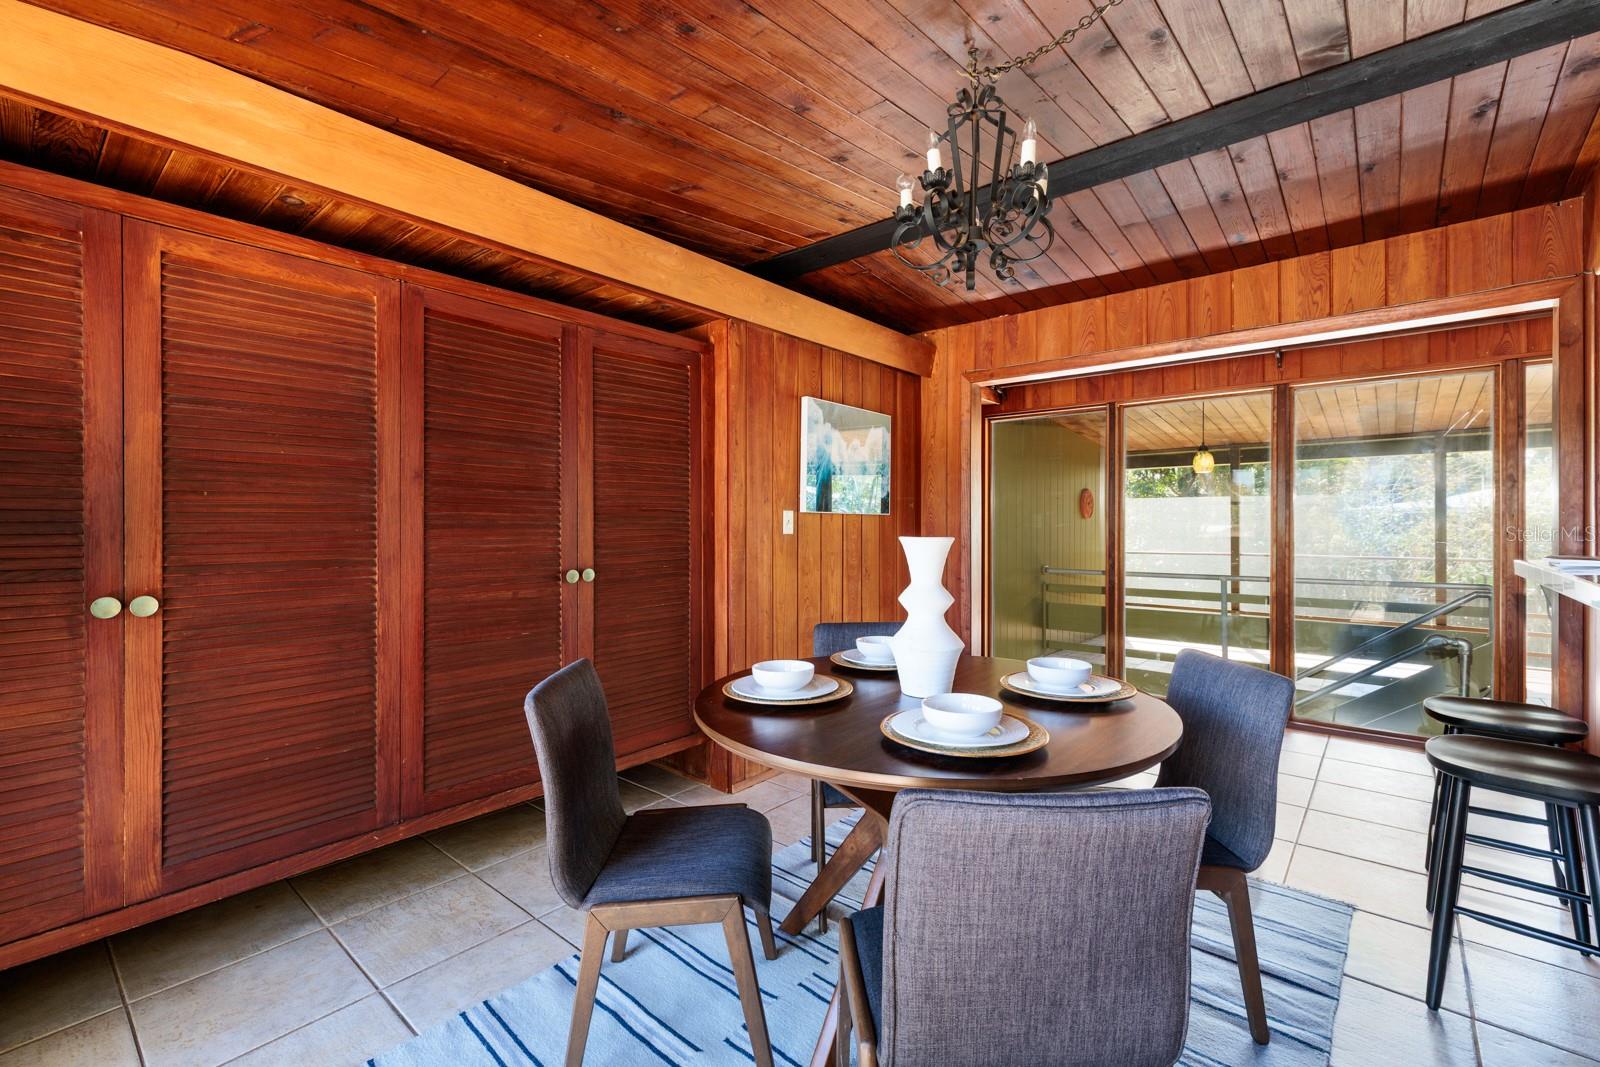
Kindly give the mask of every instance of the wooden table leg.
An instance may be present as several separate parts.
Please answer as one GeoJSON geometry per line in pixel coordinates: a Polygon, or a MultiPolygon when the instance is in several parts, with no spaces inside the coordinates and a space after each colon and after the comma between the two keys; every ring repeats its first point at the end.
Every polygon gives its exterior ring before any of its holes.
{"type": "Polygon", "coordinates": [[[791,936],[799,934],[809,922],[818,915],[882,845],[886,831],[886,822],[869,809],[863,815],[783,920],[780,929],[791,936]]]}

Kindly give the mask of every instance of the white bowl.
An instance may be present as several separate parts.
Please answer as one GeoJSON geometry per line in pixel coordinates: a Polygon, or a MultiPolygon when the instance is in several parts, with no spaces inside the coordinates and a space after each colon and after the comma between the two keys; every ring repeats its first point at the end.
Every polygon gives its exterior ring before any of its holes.
{"type": "Polygon", "coordinates": [[[813,664],[803,660],[771,660],[755,663],[751,669],[751,673],[758,685],[765,689],[777,692],[800,690],[814,678],[815,668],[813,664]]]}
{"type": "Polygon", "coordinates": [[[886,664],[892,663],[894,659],[891,643],[891,638],[887,636],[868,636],[857,639],[856,647],[859,658],[868,662],[886,664]]]}
{"type": "Polygon", "coordinates": [[[1067,690],[1080,686],[1089,680],[1091,673],[1091,665],[1084,661],[1063,657],[1038,657],[1027,661],[1028,674],[1035,682],[1052,689],[1067,690]]]}
{"type": "Polygon", "coordinates": [[[998,700],[977,694],[947,693],[925,698],[922,705],[923,716],[928,725],[937,732],[954,737],[980,737],[998,725],[1002,716],[1002,705],[998,700]]]}

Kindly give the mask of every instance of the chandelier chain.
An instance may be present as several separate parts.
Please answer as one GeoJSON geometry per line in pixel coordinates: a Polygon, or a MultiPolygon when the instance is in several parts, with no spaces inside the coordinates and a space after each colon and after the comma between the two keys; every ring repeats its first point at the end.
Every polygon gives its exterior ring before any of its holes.
{"type": "Polygon", "coordinates": [[[975,47],[969,47],[969,62],[966,68],[967,75],[975,84],[985,78],[994,83],[1002,74],[1012,70],[1027,67],[1047,53],[1067,45],[1082,31],[1101,19],[1107,10],[1121,4],[1124,0],[1108,0],[1096,6],[1075,24],[1050,41],[1021,56],[1014,57],[1002,64],[979,67],[978,62],[979,50],[975,47]]]}

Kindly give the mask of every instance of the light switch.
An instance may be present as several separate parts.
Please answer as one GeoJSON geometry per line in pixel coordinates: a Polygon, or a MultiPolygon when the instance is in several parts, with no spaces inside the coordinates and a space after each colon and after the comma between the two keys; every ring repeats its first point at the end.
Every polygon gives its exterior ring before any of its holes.
{"type": "Polygon", "coordinates": [[[795,512],[791,510],[784,510],[782,513],[782,533],[785,535],[793,535],[795,532],[795,512]]]}

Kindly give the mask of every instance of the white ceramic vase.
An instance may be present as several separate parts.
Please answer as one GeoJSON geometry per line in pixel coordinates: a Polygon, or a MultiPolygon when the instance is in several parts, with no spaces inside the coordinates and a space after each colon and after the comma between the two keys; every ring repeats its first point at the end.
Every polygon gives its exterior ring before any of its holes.
{"type": "Polygon", "coordinates": [[[899,538],[908,563],[910,583],[898,598],[907,613],[907,620],[891,639],[901,690],[905,695],[919,698],[951,692],[956,667],[965,643],[946,622],[945,615],[954,600],[942,584],[943,569],[954,539],[949,537],[903,537],[899,538]]]}

